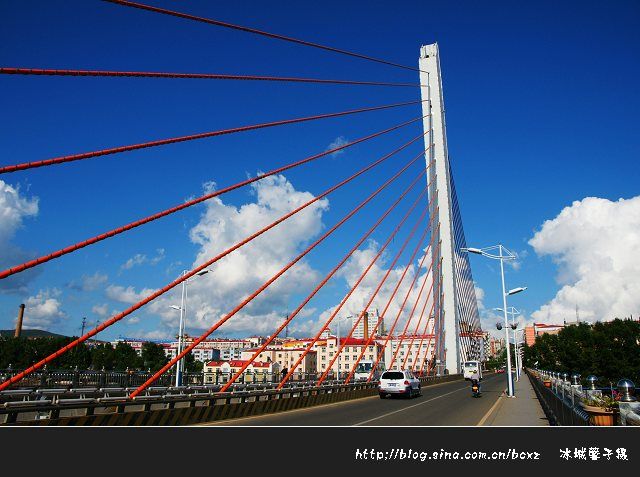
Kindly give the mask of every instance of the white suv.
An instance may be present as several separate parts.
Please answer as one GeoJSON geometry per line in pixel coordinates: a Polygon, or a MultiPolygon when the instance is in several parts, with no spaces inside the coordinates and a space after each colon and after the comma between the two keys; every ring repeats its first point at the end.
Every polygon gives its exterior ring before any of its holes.
{"type": "Polygon", "coordinates": [[[379,394],[381,399],[385,399],[387,395],[402,395],[409,398],[421,395],[421,388],[420,381],[413,375],[411,371],[405,370],[401,370],[397,371],[387,371],[382,374],[379,384],[379,394]]]}

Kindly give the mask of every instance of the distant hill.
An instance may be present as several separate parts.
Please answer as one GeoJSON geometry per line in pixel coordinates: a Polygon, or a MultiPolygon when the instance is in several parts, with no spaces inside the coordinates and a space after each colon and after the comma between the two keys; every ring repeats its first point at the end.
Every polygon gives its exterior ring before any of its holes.
{"type": "MultiPolygon", "coordinates": [[[[66,337],[66,336],[50,332],[45,330],[35,329],[23,329],[21,333],[21,337],[30,338],[49,337],[53,338],[57,338],[66,337]]],[[[8,330],[0,330],[0,336],[3,337],[9,336],[12,337],[14,336],[15,330],[12,329],[8,330]]]]}

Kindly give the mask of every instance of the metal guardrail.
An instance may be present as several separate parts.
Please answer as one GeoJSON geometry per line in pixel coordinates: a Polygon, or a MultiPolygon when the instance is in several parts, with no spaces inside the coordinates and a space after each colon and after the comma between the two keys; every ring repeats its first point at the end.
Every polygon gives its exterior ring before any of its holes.
{"type": "Polygon", "coordinates": [[[568,426],[589,426],[589,416],[579,404],[580,400],[585,395],[580,391],[571,386],[566,386],[563,382],[561,387],[557,382],[552,388],[545,387],[542,381],[541,381],[527,369],[525,371],[529,377],[535,392],[551,425],[568,426]]]}
{"type": "MultiPolygon", "coordinates": [[[[131,399],[128,395],[134,388],[40,389],[35,391],[25,390],[12,390],[0,392],[0,398],[7,399],[0,406],[0,424],[72,424],[81,423],[87,425],[109,424],[114,425],[129,424],[142,425],[163,423],[184,424],[236,417],[240,415],[254,415],[373,395],[377,393],[377,383],[356,382],[345,385],[341,383],[327,383],[317,388],[314,382],[302,383],[292,383],[280,390],[273,389],[278,383],[272,383],[268,386],[254,384],[236,385],[231,392],[219,393],[220,386],[149,387],[144,394],[131,399]],[[190,412],[197,408],[209,408],[204,411],[190,412]],[[149,415],[155,416],[149,423],[149,415]],[[280,401],[274,405],[271,401],[280,401]]],[[[422,383],[426,385],[461,379],[461,375],[420,377],[422,383]]]]}
{"type": "MultiPolygon", "coordinates": [[[[49,388],[112,387],[121,387],[140,386],[151,377],[154,373],[130,370],[118,371],[104,371],[71,369],[61,370],[50,370],[45,367],[26,376],[12,387],[13,389],[24,388],[49,388]]],[[[191,372],[183,373],[182,379],[183,385],[201,385],[224,384],[234,376],[234,372],[223,372],[219,370],[215,372],[191,372]]],[[[271,373],[247,370],[238,379],[238,384],[279,382],[284,376],[281,372],[271,373]]],[[[312,372],[294,372],[290,378],[290,382],[302,382],[316,380],[320,377],[320,373],[312,372]]],[[[172,386],[175,382],[175,374],[168,373],[159,377],[155,383],[159,386],[172,386]]],[[[0,382],[4,381],[19,373],[21,369],[0,369],[0,382]]],[[[343,379],[350,373],[345,372],[339,377],[343,379]]],[[[332,380],[338,377],[330,375],[332,380]]]]}
{"type": "MultiPolygon", "coordinates": [[[[587,379],[591,386],[588,390],[579,384],[579,375],[572,376],[574,383],[572,384],[567,381],[568,374],[553,373],[526,369],[539,400],[552,425],[570,426],[585,425],[593,425],[591,415],[583,408],[582,404],[583,399],[607,395],[612,392],[612,388],[597,389],[594,384],[597,378],[591,376],[587,379]]],[[[619,392],[627,391],[626,402],[624,398],[617,403],[617,411],[613,414],[614,420],[614,425],[631,426],[640,426],[640,403],[631,396],[634,392],[633,383],[627,380],[621,380],[619,384],[624,383],[624,388],[619,388],[619,392]]]]}

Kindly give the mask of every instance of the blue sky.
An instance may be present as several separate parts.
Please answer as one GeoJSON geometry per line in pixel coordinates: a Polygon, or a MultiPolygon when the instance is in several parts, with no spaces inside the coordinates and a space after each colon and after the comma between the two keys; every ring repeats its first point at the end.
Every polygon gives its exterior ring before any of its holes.
{"type": "MultiPolygon", "coordinates": [[[[539,256],[528,242],[545,221],[555,219],[562,209],[589,196],[614,201],[638,196],[638,129],[640,58],[640,7],[637,2],[546,2],[515,5],[511,2],[441,2],[250,2],[156,1],[152,4],[296,37],[416,66],[420,45],[437,41],[441,50],[449,146],[468,244],[480,247],[501,243],[522,254],[518,270],[508,269],[508,284],[530,287],[512,302],[528,316],[554,299],[561,285],[579,281],[580,263],[567,259],[568,250],[558,251],[561,279],[553,256],[539,256]]],[[[1,76],[0,87],[4,114],[0,115],[0,164],[11,164],[156,139],[267,121],[419,99],[419,89],[215,81],[1,76]]],[[[31,255],[41,255],[202,194],[204,184],[212,180],[220,187],[325,149],[339,137],[351,140],[420,115],[419,105],[392,110],[197,141],[0,176],[26,200],[38,200],[37,214],[25,216],[8,243],[31,255]]],[[[417,82],[417,73],[242,33],[95,1],[1,2],[0,65],[21,67],[233,73],[408,82],[417,82]]],[[[199,223],[205,207],[198,206],[47,264],[26,276],[22,287],[0,293],[0,328],[12,328],[18,304],[34,297],[57,300],[53,318],[43,320],[51,330],[76,335],[83,316],[94,323],[101,315],[93,309],[122,310],[125,305],[104,295],[107,286],[158,289],[192,264],[201,247],[189,239],[189,231],[199,223]],[[138,254],[140,264],[127,269],[124,264],[138,254]]],[[[367,163],[421,133],[418,124],[285,174],[296,191],[320,192],[367,163]]],[[[307,260],[322,277],[388,201],[420,170],[416,168],[307,260]]],[[[392,173],[420,150],[419,142],[395,161],[390,161],[366,179],[330,197],[322,218],[325,230],[392,173]]],[[[474,278],[485,293],[484,306],[499,306],[499,273],[495,262],[472,258],[474,278]]],[[[103,334],[104,338],[151,332],[167,322],[147,311],[103,334]]],[[[319,313],[339,301],[347,286],[337,281],[312,304],[319,313]]],[[[222,197],[225,205],[238,207],[257,199],[246,189],[222,197]]],[[[304,290],[293,289],[277,314],[295,307],[304,290]]],[[[392,228],[393,218],[373,237],[381,243],[392,228]]],[[[15,264],[15,256],[4,256],[2,269],[15,264]]]]}

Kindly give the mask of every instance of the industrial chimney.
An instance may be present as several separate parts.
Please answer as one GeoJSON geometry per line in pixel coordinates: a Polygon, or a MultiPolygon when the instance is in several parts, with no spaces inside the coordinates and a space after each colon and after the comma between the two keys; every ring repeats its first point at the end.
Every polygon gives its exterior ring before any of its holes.
{"type": "Polygon", "coordinates": [[[18,317],[14,336],[15,338],[19,338],[21,335],[23,319],[25,304],[20,304],[19,309],[18,317]]]}
{"type": "Polygon", "coordinates": [[[363,315],[364,320],[363,325],[364,323],[364,340],[368,340],[369,338],[369,328],[368,317],[368,313],[366,310],[363,315]]]}

